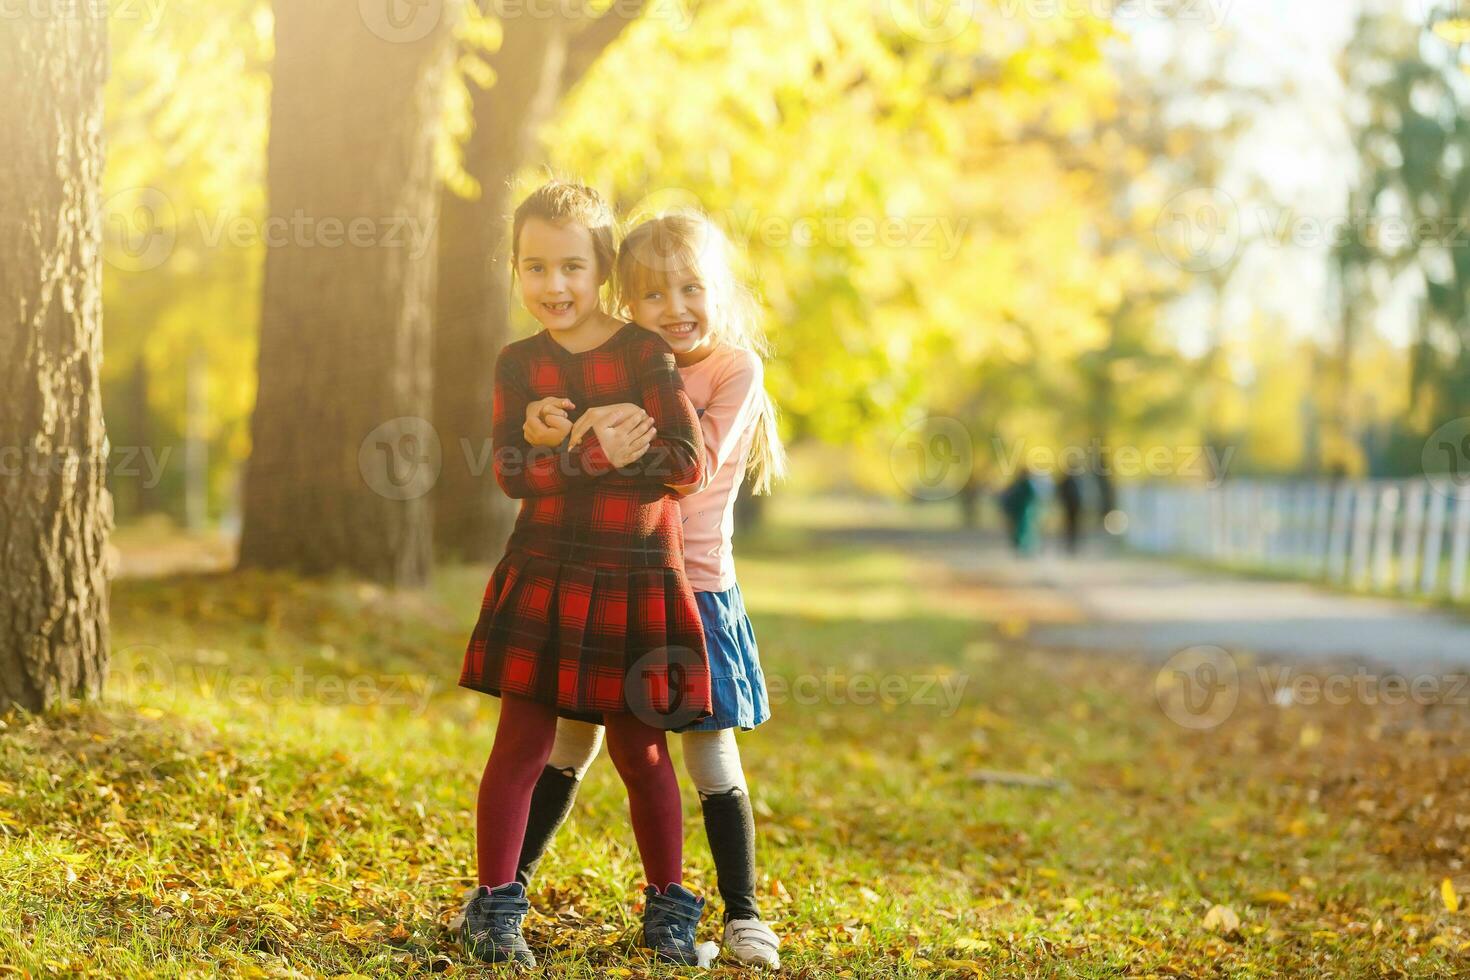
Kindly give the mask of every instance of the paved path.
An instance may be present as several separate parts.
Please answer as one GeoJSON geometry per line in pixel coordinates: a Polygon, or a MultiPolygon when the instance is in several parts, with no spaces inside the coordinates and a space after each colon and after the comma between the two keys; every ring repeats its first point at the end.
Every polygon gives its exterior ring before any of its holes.
{"type": "Polygon", "coordinates": [[[990,613],[1004,617],[1008,610],[1027,624],[1026,640],[1037,645],[1139,653],[1162,660],[1183,648],[1205,644],[1282,659],[1364,660],[1400,672],[1464,671],[1470,664],[1470,619],[1391,599],[1353,596],[1308,584],[1254,579],[1095,550],[1075,559],[1052,553],[1026,562],[1013,557],[996,536],[980,534],[919,535],[907,544],[945,559],[990,613]]]}
{"type": "Polygon", "coordinates": [[[950,560],[964,576],[988,587],[1049,595],[1065,612],[1049,621],[1036,622],[1026,637],[1035,644],[1139,652],[1162,659],[1186,647],[1204,644],[1284,658],[1317,659],[1361,658],[1403,671],[1431,671],[1470,666],[1470,620],[1391,599],[1351,596],[1307,584],[1243,578],[1139,558],[1090,556],[1073,559],[1051,555],[1023,563],[1001,550],[951,554],[950,560]]]}

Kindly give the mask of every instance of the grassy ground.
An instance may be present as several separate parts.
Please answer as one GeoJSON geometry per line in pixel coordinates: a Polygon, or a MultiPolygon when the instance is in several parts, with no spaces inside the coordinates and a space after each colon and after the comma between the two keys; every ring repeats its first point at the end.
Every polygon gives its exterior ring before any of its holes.
{"type": "MultiPolygon", "coordinates": [[[[924,555],[885,547],[811,546],[787,532],[744,549],[741,575],[772,681],[776,720],[741,740],[759,811],[763,910],[785,937],[785,973],[795,976],[1456,976],[1470,972],[1470,921],[1451,908],[1466,891],[1470,800],[1465,711],[1371,705],[1273,707],[1260,684],[1242,684],[1240,706],[1220,728],[1198,733],[1170,723],[1157,704],[1153,671],[1137,663],[1028,650],[1022,608],[1000,625],[977,618],[966,586],[924,555]],[[1022,773],[1059,784],[1031,788],[995,782],[992,772],[1022,773]]],[[[115,670],[107,702],[42,718],[10,715],[0,737],[0,974],[327,976],[487,973],[461,956],[444,929],[473,870],[471,802],[493,729],[495,701],[454,686],[487,568],[446,568],[426,593],[396,594],[346,580],[312,583],[259,574],[120,581],[114,592],[115,670]]],[[[529,934],[551,976],[676,975],[651,964],[632,946],[639,867],[615,774],[601,759],[537,883],[529,934]]],[[[713,896],[714,879],[692,796],[686,796],[688,882],[713,896]]],[[[701,938],[717,938],[710,913],[701,938]]]]}

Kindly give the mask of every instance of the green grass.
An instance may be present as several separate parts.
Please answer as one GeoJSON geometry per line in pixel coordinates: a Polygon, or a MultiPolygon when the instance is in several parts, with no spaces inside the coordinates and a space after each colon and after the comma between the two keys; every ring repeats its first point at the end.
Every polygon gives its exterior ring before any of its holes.
{"type": "MultiPolygon", "coordinates": [[[[1346,712],[1282,712],[1249,699],[1220,730],[1195,734],[1172,725],[1155,706],[1152,671],[1138,663],[1029,651],[968,612],[965,591],[928,558],[894,549],[818,545],[789,529],[744,546],[740,573],[775,693],[775,720],[741,740],[758,811],[762,909],[785,939],[783,972],[792,976],[1084,976],[1462,975],[1470,966],[1465,912],[1448,912],[1439,882],[1464,872],[1463,830],[1452,840],[1467,778],[1459,737],[1346,712]],[[1066,781],[1063,790],[1010,787],[973,778],[977,770],[1014,771],[1066,781]],[[1206,910],[1219,902],[1240,914],[1241,933],[1226,939],[1204,928],[1206,910]]],[[[488,568],[442,568],[432,590],[399,594],[354,582],[244,573],[117,583],[113,596],[115,663],[107,701],[39,717],[10,715],[0,736],[0,962],[33,975],[315,976],[491,973],[460,954],[444,928],[473,872],[472,799],[494,728],[496,701],[454,686],[488,568]]],[[[536,885],[529,933],[549,976],[689,975],[652,964],[633,946],[640,869],[619,784],[605,757],[596,766],[536,885]]],[[[716,895],[694,795],[686,787],[686,879],[697,892],[716,895]]],[[[700,938],[717,938],[711,912],[700,938]]]]}

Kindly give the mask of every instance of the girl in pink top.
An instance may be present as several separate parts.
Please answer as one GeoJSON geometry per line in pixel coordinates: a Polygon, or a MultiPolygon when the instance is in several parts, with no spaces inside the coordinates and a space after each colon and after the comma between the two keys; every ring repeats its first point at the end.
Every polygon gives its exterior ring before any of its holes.
{"type": "MultiPolygon", "coordinates": [[[[681,211],[642,223],[624,239],[617,258],[617,284],[629,319],[663,338],[673,350],[688,395],[699,417],[706,453],[703,485],[681,489],[685,570],[700,610],[710,669],[713,716],[683,728],[685,766],[699,793],[724,909],[723,949],[746,965],[779,966],[779,939],[761,918],[755,900],[754,815],[735,739],[735,728],[750,730],[769,718],[768,698],[754,635],[737,583],[731,547],[735,498],[748,473],[751,492],[764,493],[784,471],[784,454],[776,427],[774,407],[764,391],[762,357],[766,349],[752,296],[733,273],[732,246],[720,230],[703,215],[681,211]]],[[[581,779],[600,748],[602,727],[561,718],[552,754],[534,792],[517,879],[525,884],[570,808],[581,779]]],[[[567,399],[547,398],[528,406],[525,435],[535,445],[576,444],[589,426],[617,423],[640,408],[625,404],[590,409],[574,426],[567,417],[576,408],[567,399]]]]}

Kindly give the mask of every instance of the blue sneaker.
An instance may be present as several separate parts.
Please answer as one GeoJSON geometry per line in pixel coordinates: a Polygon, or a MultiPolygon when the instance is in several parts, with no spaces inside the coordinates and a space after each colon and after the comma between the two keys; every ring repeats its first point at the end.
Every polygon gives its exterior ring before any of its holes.
{"type": "Polygon", "coordinates": [[[645,888],[646,905],[643,922],[643,944],[654,951],[657,959],[689,966],[698,965],[699,960],[695,945],[695,932],[706,902],[678,884],[670,884],[662,895],[652,884],[645,888]]]}
{"type": "Polygon", "coordinates": [[[471,891],[462,913],[456,920],[462,944],[469,952],[488,963],[512,962],[529,967],[536,967],[536,960],[524,938],[521,925],[530,908],[524,887],[518,882],[511,882],[494,889],[482,885],[471,891]]]}

